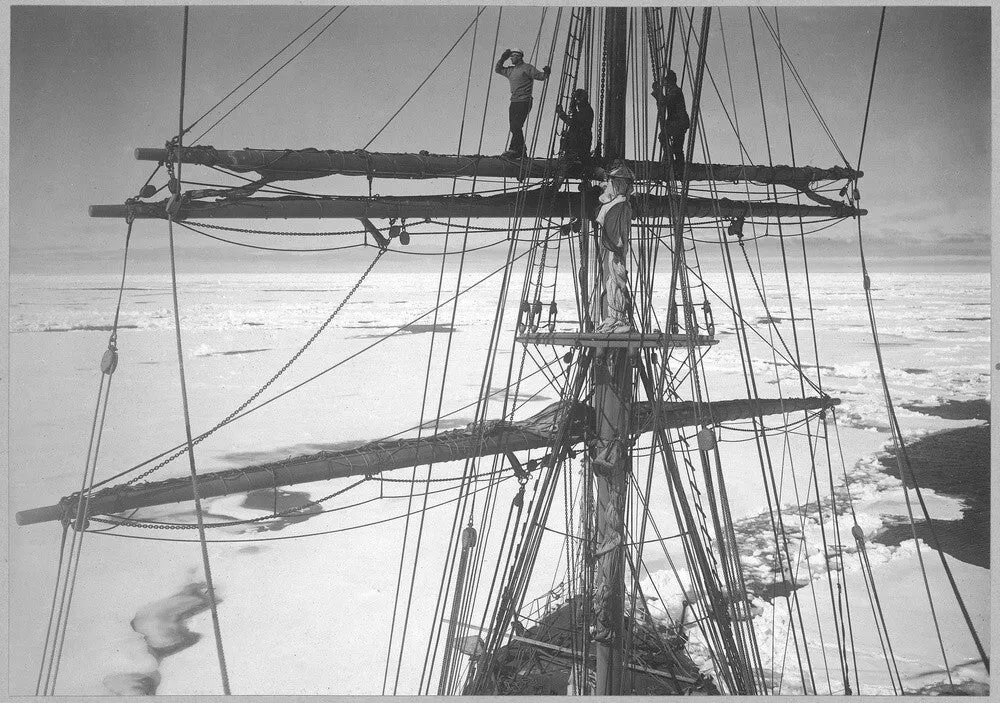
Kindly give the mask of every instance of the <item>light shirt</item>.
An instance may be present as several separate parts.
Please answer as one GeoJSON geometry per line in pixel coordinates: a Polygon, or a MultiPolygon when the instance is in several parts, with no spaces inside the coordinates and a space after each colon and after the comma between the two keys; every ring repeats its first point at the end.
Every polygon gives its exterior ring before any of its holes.
{"type": "Polygon", "coordinates": [[[548,75],[525,62],[517,66],[496,66],[496,73],[503,75],[509,79],[511,94],[510,102],[526,102],[532,99],[533,80],[545,80],[548,75]]]}

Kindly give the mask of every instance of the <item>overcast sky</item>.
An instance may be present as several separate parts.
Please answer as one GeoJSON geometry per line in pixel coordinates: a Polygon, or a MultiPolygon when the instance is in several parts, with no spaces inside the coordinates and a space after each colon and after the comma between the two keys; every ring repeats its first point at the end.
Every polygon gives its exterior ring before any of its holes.
{"type": "MultiPolygon", "coordinates": [[[[159,147],[177,131],[182,11],[181,7],[17,7],[11,10],[10,163],[11,272],[117,271],[125,225],[86,217],[90,203],[120,203],[142,185],[154,165],[133,160],[135,146],[159,147]]],[[[863,159],[862,204],[872,212],[863,223],[871,254],[908,268],[988,266],[990,207],[990,10],[986,7],[890,7],[887,14],[863,159]]],[[[316,148],[353,149],[364,146],[440,59],[475,16],[475,7],[352,7],[297,59],[200,141],[217,147],[316,148]]],[[[371,145],[370,150],[456,153],[467,77],[472,67],[462,153],[476,152],[483,127],[482,153],[497,154],[505,148],[508,89],[503,78],[489,86],[499,10],[494,5],[481,14],[475,33],[471,30],[411,103],[371,145]]],[[[853,165],[857,159],[880,10],[870,7],[782,8],[777,12],[783,43],[841,149],[853,165]]],[[[316,18],[326,7],[191,7],[185,123],[193,121],[316,18]]],[[[730,110],[729,74],[732,78],[743,140],[755,163],[768,163],[747,8],[727,7],[713,15],[708,66],[730,110]]],[[[755,11],[754,26],[774,163],[791,163],[778,51],[755,11]]],[[[788,75],[796,161],[821,166],[843,163],[788,75]]],[[[733,131],[707,78],[703,122],[715,162],[740,163],[733,131]]],[[[543,12],[539,7],[505,8],[498,46],[520,45],[531,54],[543,12]]],[[[268,260],[188,237],[180,245],[196,248],[203,266],[225,269],[235,257],[262,263],[268,260]]],[[[816,250],[829,257],[856,254],[856,229],[849,223],[816,237],[816,250]]],[[[141,222],[135,246],[146,253],[162,251],[163,223],[141,222]]],[[[418,192],[429,184],[375,181],[375,193],[418,192]]],[[[540,112],[546,134],[552,118],[552,92],[540,108],[538,83],[532,121],[540,112]]],[[[339,193],[365,192],[365,179],[329,179],[339,193]]],[[[555,17],[552,9],[540,30],[543,55],[549,52],[555,17]]],[[[216,173],[190,168],[184,176],[217,181],[216,173]]],[[[324,223],[323,229],[352,228],[354,223],[324,223]]],[[[215,120],[201,122],[192,137],[215,120]]]]}

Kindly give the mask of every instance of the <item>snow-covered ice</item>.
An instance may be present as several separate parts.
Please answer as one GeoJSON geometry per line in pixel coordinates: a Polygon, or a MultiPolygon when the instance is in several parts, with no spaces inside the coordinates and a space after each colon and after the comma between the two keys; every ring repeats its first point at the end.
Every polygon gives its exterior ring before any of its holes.
{"type": "MultiPolygon", "coordinates": [[[[407,501],[406,485],[370,482],[323,507],[353,506],[268,530],[251,525],[214,530],[210,551],[233,694],[381,694],[407,501]],[[365,529],[328,533],[361,523],[376,523],[365,529]]],[[[434,307],[437,274],[383,273],[376,270],[322,336],[262,398],[266,399],[320,373],[313,382],[210,436],[195,449],[199,472],[372,440],[408,430],[437,416],[442,364],[432,368],[429,398],[420,412],[432,325],[445,332],[452,324],[450,304],[385,342],[380,337],[434,307]]],[[[160,694],[220,693],[210,614],[196,603],[203,576],[195,532],[155,530],[153,536],[184,541],[138,541],[135,529],[86,536],[57,692],[77,696],[139,691],[145,680],[160,694]]],[[[889,547],[871,539],[907,514],[902,483],[884,472],[876,458],[890,446],[859,274],[812,274],[822,390],[843,400],[828,427],[839,448],[834,459],[838,513],[844,515],[850,497],[872,564],[905,687],[929,690],[947,678],[926,605],[914,539],[889,547]]],[[[113,276],[14,277],[11,283],[10,500],[12,511],[49,504],[78,488],[117,285],[113,276]]],[[[191,419],[195,434],[213,426],[273,376],[336,307],[356,280],[353,274],[219,275],[183,276],[181,307],[191,419]]],[[[901,406],[989,398],[989,278],[985,275],[875,274],[873,279],[888,380],[906,438],[978,423],[941,419],[901,406]]],[[[130,275],[120,318],[119,353],[97,479],[133,465],[184,440],[168,278],[130,275]]],[[[808,458],[774,440],[779,495],[804,620],[817,675],[805,684],[797,666],[781,666],[788,632],[789,596],[755,597],[753,626],[777,693],[843,691],[830,615],[822,607],[831,561],[816,548],[821,530],[833,534],[832,505],[820,500],[802,472],[808,458]]],[[[50,524],[11,529],[10,640],[10,691],[22,695],[34,692],[56,566],[60,529],[50,524]]],[[[439,430],[471,422],[500,278],[495,276],[459,301],[441,408],[449,414],[439,430]]],[[[744,569],[753,584],[773,581],[774,554],[764,547],[771,532],[758,462],[750,445],[723,442],[727,486],[744,569]]],[[[453,515],[447,506],[425,512],[420,568],[402,576],[424,600],[415,604],[398,691],[416,691],[442,564],[453,515]]],[[[854,539],[845,535],[845,570],[832,574],[857,612],[852,632],[863,694],[892,692],[854,550],[854,539]]],[[[936,552],[921,544],[954,680],[982,684],[988,680],[951,595],[936,552]]],[[[736,397],[744,390],[732,320],[718,304],[714,314],[721,343],[704,358],[713,398],[736,397]]],[[[989,570],[948,558],[981,637],[989,648],[989,570]]],[[[745,299],[744,317],[776,321],[755,325],[762,337],[791,330],[783,281],[772,281],[768,307],[745,299]]],[[[765,395],[798,392],[798,373],[780,356],[759,356],[753,363],[765,395]]],[[[650,556],[649,593],[655,584],[661,610],[678,610],[685,576],[650,556]]],[[[271,510],[235,496],[205,501],[211,516],[257,518],[271,510]]],[[[556,399],[537,377],[520,390],[523,418],[556,399]]],[[[923,491],[934,519],[961,519],[960,499],[923,491]]],[[[549,588],[561,557],[555,546],[539,558],[551,568],[536,577],[529,598],[549,588]]],[[[188,506],[166,506],[142,515],[181,523],[193,520],[188,506]]],[[[315,500],[347,485],[345,480],[289,488],[315,500]]],[[[559,283],[560,309],[571,309],[572,282],[559,283]]],[[[156,476],[186,475],[187,462],[175,460],[156,476]]],[[[796,315],[805,309],[804,285],[794,282],[796,315]]],[[[507,482],[499,505],[509,505],[517,486],[507,482]]],[[[431,506],[451,498],[448,492],[428,496],[431,506]]],[[[653,514],[664,525],[671,515],[666,507],[653,514]]],[[[446,275],[443,290],[454,291],[455,277],[446,275]]],[[[462,287],[483,276],[469,272],[462,287]]]]}

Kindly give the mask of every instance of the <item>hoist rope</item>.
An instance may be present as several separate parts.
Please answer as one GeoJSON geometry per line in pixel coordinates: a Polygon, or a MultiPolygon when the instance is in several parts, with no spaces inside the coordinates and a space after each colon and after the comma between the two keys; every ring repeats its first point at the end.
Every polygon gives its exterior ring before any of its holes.
{"type": "MultiPolygon", "coordinates": [[[[55,620],[58,596],[59,594],[69,526],[67,521],[63,526],[57,565],[57,575],[54,586],[42,655],[35,691],[36,696],[41,695],[43,691],[42,686],[42,680],[47,668],[51,671],[51,660],[49,652],[49,644],[59,628],[53,629],[53,624],[55,620]],[[49,667],[45,666],[48,659],[49,667]]],[[[48,677],[46,677],[46,692],[48,687],[48,677]]]]}
{"type": "MultiPolygon", "coordinates": [[[[83,528],[85,512],[84,501],[88,499],[93,486],[94,476],[96,470],[98,450],[105,420],[111,382],[110,374],[102,373],[91,427],[87,453],[80,494],[81,500],[78,505],[76,519],[72,521],[68,519],[64,524],[74,526],[74,533],[71,539],[69,553],[67,557],[65,574],[61,573],[57,576],[62,578],[61,589],[57,582],[57,588],[61,591],[58,612],[55,618],[56,625],[52,639],[52,649],[48,654],[48,663],[42,695],[55,695],[55,690],[78,572],[85,532],[83,528]]],[[[59,562],[63,562],[61,545],[59,562]]]]}
{"type": "MultiPolygon", "coordinates": [[[[199,532],[202,562],[212,619],[217,654],[224,695],[230,695],[229,682],[217,609],[217,599],[212,578],[204,524],[203,513],[199,491],[190,420],[189,407],[183,359],[183,349],[180,323],[173,225],[175,213],[168,207],[168,228],[172,295],[179,377],[192,491],[199,532]]],[[[180,156],[183,140],[183,120],[186,79],[189,7],[185,5],[183,16],[183,28],[178,129],[176,158],[177,180],[181,175],[182,161],[180,156]]],[[[175,204],[180,199],[179,183],[176,190],[172,189],[175,204]]]]}

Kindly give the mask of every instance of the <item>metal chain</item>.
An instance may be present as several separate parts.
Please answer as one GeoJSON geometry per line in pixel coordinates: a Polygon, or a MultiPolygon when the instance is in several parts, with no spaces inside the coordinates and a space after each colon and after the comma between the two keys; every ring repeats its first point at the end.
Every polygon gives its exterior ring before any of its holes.
{"type": "MultiPolygon", "coordinates": [[[[252,524],[283,517],[287,517],[313,506],[318,506],[322,503],[346,492],[370,479],[366,477],[349,486],[324,497],[306,502],[283,511],[248,519],[206,524],[205,528],[229,527],[247,524],[252,524]]],[[[118,526],[124,526],[170,530],[196,529],[197,525],[192,524],[153,522],[123,518],[111,519],[92,517],[92,521],[118,526]]]]}
{"type": "Polygon", "coordinates": [[[331,236],[365,234],[366,230],[357,230],[329,232],[288,232],[265,230],[258,230],[243,228],[232,227],[191,220],[185,220],[188,224],[206,228],[220,230],[250,234],[256,234],[286,236],[331,236]]]}

